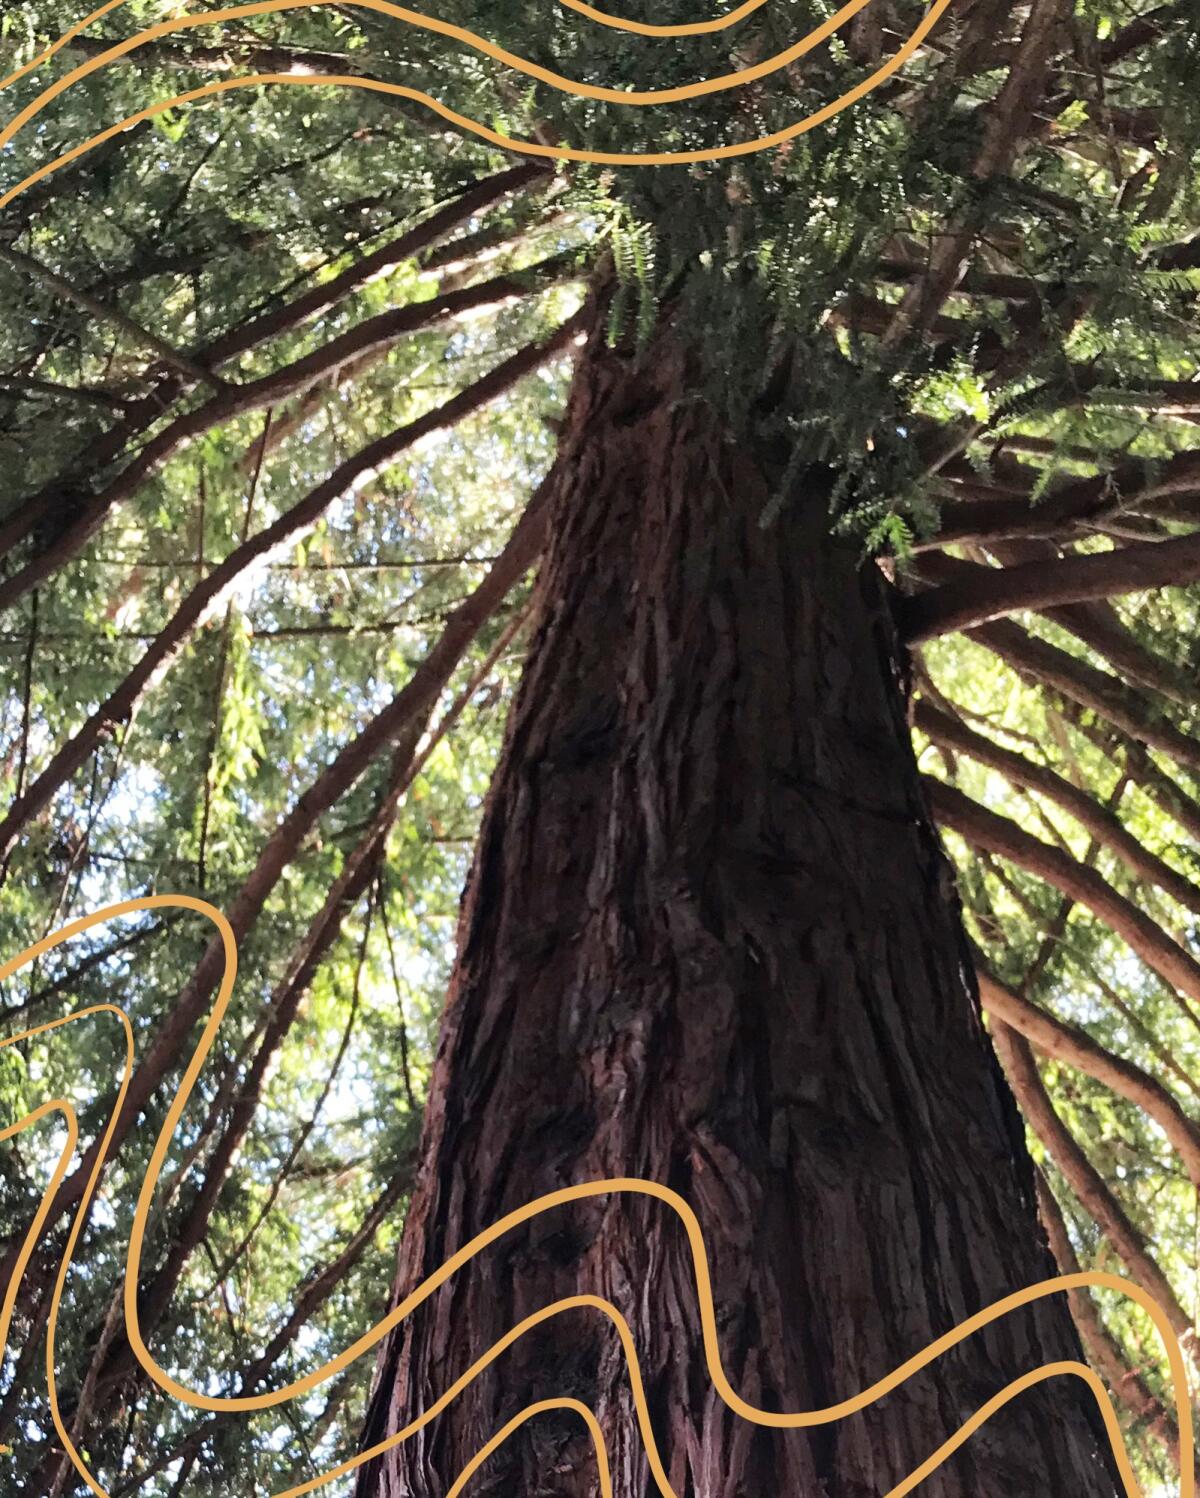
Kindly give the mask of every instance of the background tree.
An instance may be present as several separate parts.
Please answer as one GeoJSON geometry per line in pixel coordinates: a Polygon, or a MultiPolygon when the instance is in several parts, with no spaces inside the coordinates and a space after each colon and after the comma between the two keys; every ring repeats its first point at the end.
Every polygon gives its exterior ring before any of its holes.
{"type": "MultiPolygon", "coordinates": [[[[0,230],[6,701],[3,932],[6,953],[103,901],[153,889],[203,891],[236,919],[244,957],[236,1004],[176,1146],[142,1288],[147,1324],[180,1376],[238,1391],[286,1380],[337,1350],[381,1311],[408,1194],[457,900],[523,639],[527,582],[565,466],[514,528],[555,451],[584,281],[611,265],[563,456],[578,463],[581,431],[620,419],[606,399],[688,401],[677,420],[721,473],[762,566],[793,565],[818,493],[838,568],[867,552],[896,582],[914,682],[913,731],[934,814],[956,856],[990,1027],[1046,1176],[1041,1211],[1057,1261],[1119,1268],[1155,1291],[1190,1344],[1196,1292],[1196,905],[1195,578],[1195,90],[1186,7],[1004,10],[954,6],[917,58],[866,101],[781,151],[705,168],[608,172],[503,159],[409,107],[337,89],[246,91],[131,132],[15,199],[0,230]],[[715,430],[752,435],[764,486],[750,494],[705,445],[715,430]]],[[[355,1448],[365,1368],[277,1420],[198,1419],[147,1389],[111,1314],[137,1180],[214,979],[194,921],[136,922],[58,952],[7,998],[13,1029],[121,989],[138,1023],[144,1061],[121,1146],[84,1242],[60,1341],[60,1383],[91,1460],[115,1491],[191,1494],[281,1488],[355,1448]]],[[[372,14],[334,8],[179,36],[76,85],[0,162],[7,185],[114,119],[222,71],[293,67],[416,81],[464,111],[522,134],[623,150],[704,147],[761,134],[836,96],[902,42],[918,10],[871,11],[780,79],[688,105],[635,110],[572,101],[372,14]]],[[[515,7],[439,12],[580,78],[668,84],[729,70],[731,56],[772,55],[821,17],[797,3],[765,7],[733,34],[639,42],[515,7]]],[[[15,1492],[81,1492],[52,1438],[38,1347],[75,1176],[25,1284],[3,1411],[15,1492]]],[[[1129,1305],[1078,1297],[1072,1307],[1091,1356],[1120,1398],[1141,1470],[1167,1492],[1175,1443],[1158,1345],[1129,1305]]],[[[81,1027],[3,1068],[5,1107],[17,1111],[66,1080],[104,1117],[118,1037],[81,1027]]],[[[56,1142],[39,1136],[5,1155],[4,1217],[18,1243],[56,1142]]],[[[517,1462],[592,1470],[574,1426],[536,1430],[497,1460],[501,1485],[517,1462]]],[[[8,8],[3,42],[17,64],[78,17],[59,4],[8,8]]],[[[59,67],[160,14],[133,6],[90,30],[59,67]]],[[[945,1375],[965,1413],[987,1397],[961,1367],[945,1375]]]]}

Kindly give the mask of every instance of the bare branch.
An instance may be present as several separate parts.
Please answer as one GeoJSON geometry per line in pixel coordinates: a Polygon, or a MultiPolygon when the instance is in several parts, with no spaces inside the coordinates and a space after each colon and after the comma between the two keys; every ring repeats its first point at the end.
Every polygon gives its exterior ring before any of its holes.
{"type": "MultiPolygon", "coordinates": [[[[995,620],[972,628],[968,635],[1005,661],[1023,677],[1043,682],[1072,702],[1099,715],[1134,741],[1159,750],[1190,770],[1200,773],[1200,742],[1176,727],[1157,705],[1106,672],[1029,633],[1010,620],[995,620]]],[[[949,558],[922,558],[922,573],[928,576],[958,576],[954,570],[964,565],[949,558]]]]}
{"type": "MultiPolygon", "coordinates": [[[[401,337],[432,327],[465,311],[478,310],[526,294],[529,287],[522,277],[503,276],[426,301],[408,304],[370,318],[315,351],[253,382],[225,387],[209,401],[180,416],[157,433],[119,475],[84,503],[78,516],[40,555],[7,584],[0,584],[0,609],[26,588],[31,574],[49,575],[86,545],[115,507],[131,497],[142,483],[189,441],[227,420],[265,409],[302,392],[324,378],[365,355],[380,352],[401,337]]],[[[561,270],[565,262],[556,259],[554,267],[561,270]]]]}
{"type": "Polygon", "coordinates": [[[1131,510],[1143,514],[1149,507],[1178,496],[1194,496],[1200,489],[1200,450],[1186,450],[1158,466],[1137,459],[1094,477],[1072,480],[1052,492],[1035,505],[1021,495],[946,505],[942,507],[937,542],[943,545],[1034,537],[1058,538],[1074,534],[1083,522],[1095,523],[1131,510]]]}
{"type": "MultiPolygon", "coordinates": [[[[969,172],[976,183],[983,183],[1008,170],[1016,157],[1033,121],[1034,109],[1046,85],[1052,53],[1066,9],[1062,0],[1032,0],[1018,47],[998,96],[982,110],[983,126],[981,146],[969,172]]],[[[888,348],[897,345],[910,330],[924,331],[935,318],[962,276],[978,229],[975,213],[968,211],[957,226],[949,228],[937,237],[924,274],[909,286],[882,341],[888,348]]]]}
{"type": "MultiPolygon", "coordinates": [[[[547,168],[540,163],[523,163],[475,183],[405,233],[364,256],[340,273],[276,308],[248,320],[190,355],[191,359],[215,369],[326,312],[375,277],[431,247],[465,221],[534,182],[546,178],[547,168]]],[[[130,406],[123,420],[90,447],[81,473],[68,480],[60,476],[28,499],[0,527],[0,556],[9,551],[61,505],[65,494],[79,499],[86,476],[99,472],[118,459],[129,443],[161,418],[164,409],[195,382],[174,369],[163,374],[154,388],[130,406]]],[[[75,548],[63,548],[47,566],[37,558],[0,586],[0,608],[8,607],[74,554],[75,548]]]]}
{"type": "Polygon", "coordinates": [[[972,730],[960,720],[940,711],[927,700],[919,700],[914,707],[914,724],[936,744],[949,746],[998,771],[1012,784],[1037,792],[1062,807],[1102,845],[1112,850],[1136,876],[1164,890],[1186,908],[1200,915],[1200,888],[1145,847],[1125,828],[1115,815],[1046,766],[1042,766],[972,730]]]}
{"type": "Polygon", "coordinates": [[[223,382],[203,364],[184,354],[127,315],[119,308],[106,303],[71,282],[34,258],[9,246],[0,244],[0,258],[15,269],[39,281],[56,295],[73,302],[95,317],[114,326],[193,382],[202,383],[221,388],[223,382]]]}
{"type": "MultiPolygon", "coordinates": [[[[1104,1378],[1110,1388],[1135,1417],[1145,1421],[1151,1434],[1162,1444],[1177,1470],[1180,1466],[1179,1435],[1174,1417],[1151,1392],[1140,1372],[1129,1366],[1121,1349],[1108,1332],[1095,1302],[1086,1290],[1068,1291],[1068,1300],[1088,1358],[1104,1378]]],[[[1065,1276],[1079,1272],[1080,1267],[1058,1204],[1041,1170],[1034,1167],[1039,1211],[1059,1273],[1065,1276]]]]}
{"type": "Polygon", "coordinates": [[[1001,1021],[992,1023],[994,1045],[1027,1123],[1037,1136],[1086,1210],[1090,1213],[1137,1282],[1153,1296],[1163,1310],[1175,1334],[1196,1361],[1197,1342],[1191,1320],[1140,1233],[1057,1114],[1043,1084],[1028,1041],[1001,1021]]]}
{"type": "Polygon", "coordinates": [[[1200,579],[1200,531],[1164,542],[1136,544],[1102,553],[1077,555],[995,569],[962,562],[957,579],[904,600],[900,613],[901,630],[912,643],[972,627],[1017,611],[1042,609],[1165,586],[1185,585],[1200,579]]]}
{"type": "MultiPolygon", "coordinates": [[[[440,637],[405,687],[343,748],[292,807],[263,847],[254,868],[226,911],[235,939],[241,942],[256,923],[269,896],[318,820],[359,778],[381,750],[390,744],[415,744],[428,714],[478,630],[539,555],[544,540],[549,490],[547,482],[531,501],[496,563],[471,596],[455,609],[440,637]]],[[[218,934],[209,945],[133,1075],[122,1112],[113,1125],[112,1148],[118,1148],[162,1080],[175,1063],[225,969],[223,944],[218,934]]],[[[47,1212],[46,1229],[78,1200],[95,1160],[98,1143],[93,1143],[74,1172],[61,1185],[47,1212]]],[[[12,1275],[20,1233],[6,1247],[0,1278],[12,1275]]]]}
{"type": "Polygon", "coordinates": [[[1064,1023],[996,979],[977,958],[976,968],[981,1000],[986,1010],[1028,1039],[1042,1053],[1082,1071],[1139,1108],[1159,1124],[1195,1186],[1200,1190],[1200,1128],[1161,1083],[1136,1065],[1110,1053],[1079,1028],[1064,1023]]]}
{"type": "Polygon", "coordinates": [[[458,395],[419,418],[374,441],[337,468],[332,475],[264,529],[230,553],[221,564],[195,586],[130,674],[57,752],[35,782],[15,800],[0,824],[0,857],[7,853],[32,819],[41,814],[57,791],[120,724],[127,721],[146,692],[163,676],[202,620],[227,597],[252,566],[260,565],[308,529],[365,474],[376,471],[432,433],[451,426],[498,397],[568,345],[581,323],[576,315],[542,343],[521,350],[458,395]]]}
{"type": "Polygon", "coordinates": [[[1200,1005],[1200,965],[1147,915],[1108,884],[1099,874],[1054,846],[1041,842],[1014,822],[977,803],[955,787],[927,776],[925,782],[936,820],[961,835],[972,846],[1008,860],[1043,879],[1090,910],[1124,940],[1169,986],[1179,1011],[1200,1031],[1200,1018],[1185,999],[1200,1005]]]}

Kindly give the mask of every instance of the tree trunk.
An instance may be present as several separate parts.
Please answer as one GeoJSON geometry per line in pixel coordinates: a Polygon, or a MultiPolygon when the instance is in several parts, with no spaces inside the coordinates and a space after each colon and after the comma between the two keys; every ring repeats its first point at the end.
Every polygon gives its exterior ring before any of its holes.
{"type": "MultiPolygon", "coordinates": [[[[742,1397],[769,1410],[807,1410],[852,1396],[986,1304],[1056,1272],[1039,1231],[1023,1135],[982,1026],[948,866],[925,807],[905,720],[903,669],[882,577],[854,543],[829,537],[828,484],[807,479],[775,525],[760,524],[778,469],[753,439],[732,439],[703,399],[694,360],[666,328],[640,361],[594,337],[580,361],[554,479],[554,518],[539,585],[539,624],[492,788],[461,919],[458,954],[431,1089],[421,1170],[402,1249],[397,1300],[476,1233],[537,1196],[583,1180],[638,1175],[677,1189],[697,1211],[708,1245],[725,1370],[742,1397]]],[[[690,1257],[680,1222],[658,1201],[623,1195],[562,1207],[511,1232],[458,1273],[383,1344],[364,1446],[408,1423],[521,1318],[565,1295],[607,1296],[633,1327],[665,1471],[678,1498],[881,1498],[1012,1378],[1050,1359],[1080,1357],[1065,1298],[1045,1301],[970,1341],[867,1411],[816,1431],[768,1432],[734,1415],[710,1388],[690,1257]]],[[[564,1395],[589,1405],[605,1432],[616,1498],[654,1494],[619,1344],[608,1321],[586,1308],[559,1316],[522,1338],[421,1433],[360,1470],[359,1498],[442,1498],[476,1452],[528,1403],[564,1395]]],[[[1080,1382],[1057,1379],[1015,1400],[921,1486],[922,1498],[1104,1498],[1116,1489],[1098,1419],[1080,1382]]],[[[578,1413],[558,1410],[524,1424],[471,1479],[467,1493],[578,1498],[600,1491],[590,1437],[578,1413]]]]}

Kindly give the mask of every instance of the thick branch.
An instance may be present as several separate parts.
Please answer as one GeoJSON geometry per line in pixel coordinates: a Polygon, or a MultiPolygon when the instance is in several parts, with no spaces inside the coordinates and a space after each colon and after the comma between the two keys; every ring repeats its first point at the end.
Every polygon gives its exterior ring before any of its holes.
{"type": "Polygon", "coordinates": [[[1104,604],[1094,602],[1067,605],[1046,610],[1046,616],[1101,656],[1125,678],[1131,679],[1183,707],[1200,709],[1200,682],[1144,647],[1123,623],[1116,611],[1104,604]]]}
{"type": "Polygon", "coordinates": [[[960,578],[907,598],[901,608],[901,628],[911,642],[918,642],[946,633],[969,628],[1020,610],[1037,610],[1167,586],[1184,585],[1200,579],[1200,532],[1162,542],[1136,544],[1097,554],[1074,555],[994,569],[964,562],[960,578]]]}
{"type": "Polygon", "coordinates": [[[70,386],[31,377],[0,376],[0,391],[33,397],[38,396],[68,401],[108,410],[123,410],[128,403],[125,399],[106,390],[88,386],[70,386]]]}
{"type": "MultiPolygon", "coordinates": [[[[252,67],[255,71],[269,73],[305,72],[314,74],[343,76],[358,71],[354,55],[309,48],[250,44],[232,41],[226,45],[209,46],[199,45],[174,46],[165,42],[148,42],[138,48],[137,61],[203,72],[227,73],[242,67],[252,67]]],[[[99,56],[110,50],[115,43],[109,37],[79,35],[71,39],[70,48],[89,57],[99,56]]]]}
{"type": "Polygon", "coordinates": [[[1194,1185],[1200,1190],[1200,1128],[1161,1083],[1136,1065],[1110,1053],[1079,1028],[1064,1023],[1001,982],[976,961],[981,1001],[987,1011],[1029,1040],[1041,1053],[1083,1072],[1145,1112],[1160,1125],[1194,1185]]]}
{"type": "Polygon", "coordinates": [[[253,565],[260,565],[306,530],[364,475],[385,466],[426,435],[451,426],[498,397],[571,342],[579,323],[577,317],[562,325],[548,340],[517,353],[448,402],[363,448],[283,515],[236,549],[194,588],[130,674],[58,752],[26,792],[17,798],[0,824],[0,858],[9,851],[25,827],[50,804],[50,800],[120,723],[127,722],[145,693],[161,678],[202,620],[223,601],[253,565]]]}
{"type": "Polygon", "coordinates": [[[943,826],[951,828],[974,847],[1006,859],[1041,878],[1093,912],[1129,945],[1170,987],[1181,1012],[1200,1030],[1200,1020],[1181,995],[1200,1005],[1200,965],[1149,917],[1107,883],[1100,875],[1059,848],[1040,841],[1013,822],[974,801],[956,788],[931,777],[924,777],[936,819],[943,826]]]}
{"type": "MultiPolygon", "coordinates": [[[[1047,608],[1044,612],[1047,617],[1080,640],[1118,670],[1123,677],[1132,679],[1184,707],[1200,708],[1200,684],[1141,644],[1108,601],[1095,600],[1047,608]]],[[[1035,540],[990,543],[986,549],[1004,566],[1057,557],[1060,553],[1055,543],[1035,540]]],[[[1156,535],[1149,539],[1167,540],[1167,535],[1156,535]]]]}
{"type": "MultiPolygon", "coordinates": [[[[970,168],[970,175],[978,185],[1008,170],[1014,161],[1033,122],[1035,107],[1046,86],[1053,49],[1065,11],[1062,0],[1032,0],[1013,62],[997,97],[982,109],[983,125],[981,146],[970,168]]],[[[960,223],[937,236],[925,273],[908,288],[883,339],[886,346],[896,346],[910,330],[922,331],[930,325],[961,278],[979,226],[975,212],[969,209],[960,223]]]]}
{"type": "Polygon", "coordinates": [[[1147,506],[1182,495],[1189,496],[1200,490],[1200,451],[1188,450],[1175,455],[1164,464],[1154,465],[1138,458],[1095,477],[1075,480],[1065,484],[1034,505],[1023,495],[943,505],[938,532],[938,544],[943,545],[1032,537],[1056,538],[1072,534],[1081,522],[1095,523],[1130,510],[1141,512],[1147,506]]]}
{"type": "Polygon", "coordinates": [[[1056,1112],[1044,1086],[1027,1040],[1003,1023],[992,1024],[994,1045],[1025,1119],[1086,1210],[1090,1213],[1138,1283],[1154,1297],[1167,1317],[1173,1331],[1195,1359],[1198,1350],[1191,1321],[1141,1235],[1056,1112]]]}
{"type": "Polygon", "coordinates": [[[914,724],[934,742],[961,752],[1001,773],[1010,783],[1041,794],[1063,808],[1102,845],[1112,850],[1134,874],[1164,890],[1185,907],[1200,915],[1200,888],[1142,845],[1111,812],[1048,767],[1039,765],[969,728],[964,722],[940,710],[923,698],[914,707],[914,724]]]}

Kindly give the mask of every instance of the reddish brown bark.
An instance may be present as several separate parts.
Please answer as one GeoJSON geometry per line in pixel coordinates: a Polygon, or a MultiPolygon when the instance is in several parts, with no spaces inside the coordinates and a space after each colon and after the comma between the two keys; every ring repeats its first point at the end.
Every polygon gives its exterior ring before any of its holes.
{"type": "MultiPolygon", "coordinates": [[[[1033,1184],[1020,1130],[981,1025],[947,865],[925,807],[904,720],[901,661],[880,576],[827,530],[827,484],[807,479],[775,528],[759,524],[775,472],[760,446],[726,433],[697,393],[692,363],[664,332],[641,363],[594,342],[577,378],[557,469],[537,633],[493,785],[468,892],[396,1291],[403,1294],[502,1214],[567,1183],[634,1174],[676,1187],[696,1208],[708,1241],[726,1372],[743,1396],[771,1410],[812,1408],[854,1394],[980,1307],[1054,1272],[1036,1226],[1033,1184]]],[[[813,1433],[768,1434],[735,1417],[712,1392],[700,1344],[693,1273],[680,1227],[656,1203],[622,1197],[555,1212],[509,1234],[435,1295],[383,1346],[364,1444],[376,1443],[430,1404],[475,1358],[531,1311],[579,1291],[609,1296],[631,1322],[665,1466],[679,1498],[791,1495],[864,1498],[888,1491],[1009,1379],[1051,1357],[1078,1356],[1066,1302],[1051,1301],[972,1341],[869,1412],[813,1433]]],[[[462,1467],[507,1420],[531,1401],[569,1394],[594,1408],[606,1433],[617,1498],[653,1493],[616,1339],[597,1315],[575,1311],[526,1336],[417,1437],[361,1470],[360,1498],[443,1498],[462,1467]]],[[[1114,1484],[1085,1395],[1061,1382],[1022,1397],[921,1488],[928,1498],[1113,1494],[1114,1484]]],[[[596,1463],[579,1420],[554,1413],[528,1422],[471,1481],[472,1494],[595,1495],[596,1463]]]]}

